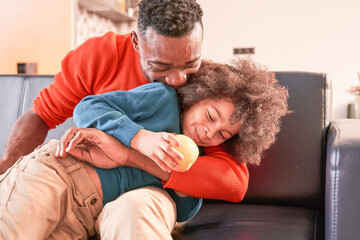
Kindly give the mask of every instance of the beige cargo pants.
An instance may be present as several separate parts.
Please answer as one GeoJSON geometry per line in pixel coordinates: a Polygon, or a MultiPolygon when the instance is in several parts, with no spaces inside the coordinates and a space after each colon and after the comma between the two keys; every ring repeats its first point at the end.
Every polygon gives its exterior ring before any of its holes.
{"type": "Polygon", "coordinates": [[[103,204],[87,172],[79,162],[70,156],[60,160],[53,156],[56,149],[57,140],[52,140],[40,146],[32,153],[19,159],[10,169],[0,176],[0,239],[57,239],[62,240],[71,239],[85,239],[95,234],[95,224],[101,239],[171,239],[171,232],[176,222],[176,208],[175,204],[167,192],[161,189],[149,187],[131,191],[122,195],[116,200],[107,204],[102,212],[103,204]]]}

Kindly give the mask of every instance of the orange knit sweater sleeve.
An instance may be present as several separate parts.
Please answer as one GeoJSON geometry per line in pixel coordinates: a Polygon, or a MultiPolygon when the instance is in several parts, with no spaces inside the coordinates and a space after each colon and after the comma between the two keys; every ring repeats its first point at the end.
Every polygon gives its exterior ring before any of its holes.
{"type": "Polygon", "coordinates": [[[200,156],[191,168],[185,172],[180,172],[172,171],[170,177],[167,182],[163,182],[165,188],[170,188],[191,196],[203,198],[223,200],[233,202],[240,202],[244,197],[248,187],[249,175],[246,164],[239,164],[236,160],[226,153],[222,147],[219,146],[213,147],[204,148],[205,154],[204,156],[200,156]]]}
{"type": "Polygon", "coordinates": [[[50,84],[48,88],[41,90],[38,96],[33,101],[33,107],[31,110],[37,113],[46,123],[52,129],[66,120],[67,118],[72,116],[73,110],[77,103],[84,97],[91,94],[94,94],[94,90],[101,81],[103,85],[106,79],[112,80],[112,76],[116,73],[118,61],[118,53],[115,33],[109,32],[103,36],[90,39],[76,49],[68,53],[61,63],[61,72],[55,75],[54,82],[50,84]]]}

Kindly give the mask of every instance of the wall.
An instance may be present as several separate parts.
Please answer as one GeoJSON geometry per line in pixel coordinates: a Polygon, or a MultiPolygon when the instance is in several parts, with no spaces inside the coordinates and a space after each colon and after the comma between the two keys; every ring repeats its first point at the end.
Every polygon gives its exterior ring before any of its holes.
{"type": "MultiPolygon", "coordinates": [[[[339,1],[335,0],[307,0],[299,1],[275,0],[226,0],[222,1],[208,0],[198,0],[204,11],[205,38],[203,48],[203,56],[221,62],[229,62],[233,57],[233,47],[255,47],[254,59],[275,71],[285,71],[290,70],[324,72],[329,74],[333,81],[333,118],[345,118],[347,105],[352,98],[346,91],[350,86],[358,84],[357,72],[360,72],[360,15],[358,11],[360,7],[360,1],[356,0],[339,1]]],[[[89,36],[100,35],[105,31],[112,30],[123,33],[124,29],[92,14],[87,13],[76,7],[76,0],[15,0],[11,1],[0,0],[0,74],[16,74],[16,62],[38,62],[38,74],[54,74],[59,71],[61,61],[68,51],[82,42],[89,36]]],[[[135,27],[132,26],[125,31],[129,31],[135,27]]]]}
{"type": "Polygon", "coordinates": [[[108,31],[112,31],[123,34],[135,29],[136,23],[120,23],[116,24],[109,20],[96,14],[87,12],[85,9],[79,7],[77,0],[14,0],[12,1],[0,0],[0,74],[17,74],[17,62],[38,62],[37,74],[55,74],[60,71],[61,61],[69,51],[82,43],[90,37],[102,35],[108,31]]]}
{"type": "Polygon", "coordinates": [[[59,71],[61,61],[67,52],[72,48],[73,42],[73,11],[74,0],[53,0],[49,1],[43,0],[0,0],[0,74],[17,74],[17,62],[38,62],[37,74],[53,74],[59,71]]]}
{"type": "Polygon", "coordinates": [[[303,71],[324,72],[330,75],[333,81],[333,119],[346,117],[347,104],[352,98],[346,91],[350,86],[359,84],[357,74],[360,70],[360,0],[347,0],[343,1],[333,0],[305,0],[299,1],[277,0],[226,0],[222,1],[208,0],[198,0],[204,11],[204,18],[205,36],[203,48],[204,57],[223,62],[229,62],[234,56],[232,51],[234,47],[255,47],[254,59],[258,62],[268,66],[272,70],[277,71],[296,70],[303,71]]]}
{"type": "Polygon", "coordinates": [[[94,36],[100,36],[104,34],[109,31],[113,31],[119,34],[125,34],[132,31],[136,29],[136,22],[126,23],[128,22],[120,23],[115,23],[108,19],[97,14],[89,12],[83,8],[77,6],[75,14],[75,26],[76,24],[75,33],[75,47],[78,46],[86,40],[94,36]]]}

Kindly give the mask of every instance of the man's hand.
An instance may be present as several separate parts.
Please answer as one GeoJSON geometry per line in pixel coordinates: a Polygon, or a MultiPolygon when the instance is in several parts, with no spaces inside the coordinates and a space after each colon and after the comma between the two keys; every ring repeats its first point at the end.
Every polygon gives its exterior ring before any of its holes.
{"type": "Polygon", "coordinates": [[[176,138],[174,134],[169,133],[165,132],[154,132],[143,129],[141,129],[133,138],[130,143],[131,147],[137,150],[141,153],[150,158],[155,162],[165,171],[170,171],[170,169],[175,169],[179,166],[174,159],[182,160],[184,158],[182,154],[177,151],[173,146],[180,146],[180,141],[176,138]]]}
{"type": "Polygon", "coordinates": [[[97,167],[104,168],[112,168],[122,166],[127,166],[141,169],[165,181],[169,179],[171,169],[170,171],[164,163],[164,168],[160,168],[153,160],[145,156],[136,150],[127,147],[113,137],[100,130],[93,128],[69,128],[59,141],[55,155],[57,157],[66,157],[67,154],[70,154],[79,160],[87,162],[97,167]]]}
{"type": "Polygon", "coordinates": [[[112,168],[126,165],[131,153],[129,148],[128,148],[116,139],[100,130],[93,128],[69,128],[59,141],[55,155],[55,156],[64,158],[68,154],[70,154],[78,159],[89,163],[97,167],[104,168],[112,168]]]}

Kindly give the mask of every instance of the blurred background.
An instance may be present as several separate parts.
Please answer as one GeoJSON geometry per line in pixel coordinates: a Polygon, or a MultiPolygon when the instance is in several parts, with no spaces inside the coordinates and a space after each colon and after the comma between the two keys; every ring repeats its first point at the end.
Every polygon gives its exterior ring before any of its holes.
{"type": "MultiPolygon", "coordinates": [[[[203,50],[203,57],[228,64],[235,57],[251,56],[254,60],[274,71],[302,71],[321,72],[329,74],[333,81],[333,109],[332,118],[337,119],[357,116],[348,116],[348,108],[360,98],[356,86],[360,85],[358,72],[360,72],[360,0],[304,0],[300,1],[278,0],[197,0],[204,10],[203,20],[205,32],[203,50]],[[352,93],[347,90],[353,89],[352,93]]],[[[20,73],[41,74],[55,74],[60,71],[61,61],[68,52],[90,37],[104,34],[109,31],[124,34],[136,29],[137,6],[138,0],[0,0],[0,74],[16,74],[20,73]]]]}

